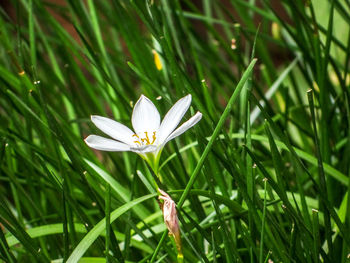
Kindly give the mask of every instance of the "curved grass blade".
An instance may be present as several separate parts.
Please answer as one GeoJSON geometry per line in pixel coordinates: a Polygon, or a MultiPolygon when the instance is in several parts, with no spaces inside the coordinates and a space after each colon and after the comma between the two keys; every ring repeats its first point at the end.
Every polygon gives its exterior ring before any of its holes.
{"type": "MultiPolygon", "coordinates": [[[[88,233],[79,243],[73,251],[67,261],[67,263],[74,263],[78,261],[102,232],[105,230],[106,224],[106,219],[104,218],[91,229],[88,233]]],[[[120,216],[138,204],[157,196],[157,194],[148,194],[150,195],[143,196],[127,203],[113,211],[110,216],[110,222],[112,223],[120,216]]]]}

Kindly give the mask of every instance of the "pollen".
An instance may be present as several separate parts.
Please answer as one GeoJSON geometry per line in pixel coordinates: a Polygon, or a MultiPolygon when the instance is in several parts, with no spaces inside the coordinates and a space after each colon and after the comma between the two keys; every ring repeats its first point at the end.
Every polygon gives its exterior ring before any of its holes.
{"type": "Polygon", "coordinates": [[[140,146],[141,146],[141,142],[138,140],[140,139],[138,135],[137,134],[133,134],[132,137],[136,137],[138,139],[133,142],[137,144],[140,146]]]}
{"type": "Polygon", "coordinates": [[[148,138],[148,134],[149,133],[145,132],[145,138],[141,138],[142,143],[146,143],[146,145],[150,145],[149,136],[148,138]]]}
{"type": "Polygon", "coordinates": [[[153,144],[155,142],[156,138],[156,133],[154,130],[151,144],[153,144]]]}
{"type": "Polygon", "coordinates": [[[139,146],[144,145],[150,145],[154,144],[154,143],[156,140],[156,132],[154,131],[152,136],[152,140],[151,142],[149,137],[148,132],[144,132],[145,136],[144,138],[140,138],[137,134],[132,135],[132,137],[136,137],[137,139],[133,142],[135,143],[139,145],[139,146]]]}

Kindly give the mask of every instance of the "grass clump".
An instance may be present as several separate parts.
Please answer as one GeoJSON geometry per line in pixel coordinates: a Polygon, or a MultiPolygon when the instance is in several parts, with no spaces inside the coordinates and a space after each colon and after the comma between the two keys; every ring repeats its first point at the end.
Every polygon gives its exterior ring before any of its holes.
{"type": "Polygon", "coordinates": [[[181,229],[182,247],[185,262],[348,262],[350,255],[350,211],[349,192],[350,158],[349,59],[350,39],[349,28],[350,14],[348,1],[271,1],[267,0],[197,1],[74,1],[13,0],[1,7],[0,24],[0,132],[1,136],[0,169],[0,262],[176,262],[177,256],[175,244],[168,236],[158,204],[151,171],[143,160],[135,154],[92,151],[83,141],[86,136],[98,132],[89,119],[91,114],[112,118],[131,127],[130,117],[135,103],[141,94],[145,94],[158,108],[162,117],[177,100],[187,94],[192,94],[192,105],[184,121],[198,110],[204,115],[198,124],[164,147],[158,169],[162,179],[162,188],[175,200],[181,229]]]}

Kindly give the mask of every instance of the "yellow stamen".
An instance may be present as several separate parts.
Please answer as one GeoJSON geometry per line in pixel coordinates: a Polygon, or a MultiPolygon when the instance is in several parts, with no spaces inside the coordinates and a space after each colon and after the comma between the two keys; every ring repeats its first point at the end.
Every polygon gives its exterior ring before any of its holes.
{"type": "Polygon", "coordinates": [[[146,145],[150,145],[151,144],[149,140],[148,134],[146,131],[145,134],[146,137],[141,139],[142,142],[145,142],[146,140],[146,145]]]}
{"type": "Polygon", "coordinates": [[[152,145],[156,140],[156,133],[154,130],[152,138],[152,142],[150,142],[150,139],[148,135],[148,132],[144,132],[145,134],[145,138],[141,138],[136,134],[132,135],[132,137],[135,137],[139,140],[135,140],[134,143],[136,143],[140,145],[152,145]]]}
{"type": "Polygon", "coordinates": [[[156,133],[154,130],[151,144],[153,144],[155,142],[156,138],[156,133]]]}

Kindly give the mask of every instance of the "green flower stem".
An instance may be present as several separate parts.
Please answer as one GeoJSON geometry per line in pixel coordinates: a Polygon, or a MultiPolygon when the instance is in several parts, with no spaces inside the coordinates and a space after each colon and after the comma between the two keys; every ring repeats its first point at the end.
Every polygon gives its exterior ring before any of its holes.
{"type": "MultiPolygon", "coordinates": [[[[161,184],[162,179],[161,174],[160,174],[158,169],[159,165],[160,153],[156,154],[158,155],[151,154],[147,154],[147,157],[141,156],[145,160],[152,175],[154,185],[155,185],[158,196],[162,195],[160,191],[159,190],[159,184],[161,184]]],[[[182,251],[181,238],[180,234],[173,236],[175,242],[175,246],[177,250],[177,262],[179,263],[183,263],[184,257],[182,251]]],[[[163,200],[159,200],[159,202],[163,203],[163,200]]]]}

